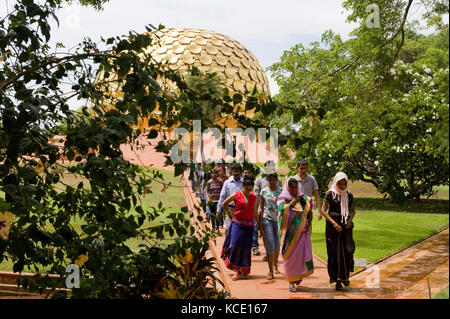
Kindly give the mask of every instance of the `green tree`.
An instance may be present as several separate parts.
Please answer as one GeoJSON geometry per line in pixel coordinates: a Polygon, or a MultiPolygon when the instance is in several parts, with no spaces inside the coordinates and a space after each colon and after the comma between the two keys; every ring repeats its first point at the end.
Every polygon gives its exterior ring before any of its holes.
{"type": "MultiPolygon", "coordinates": [[[[149,118],[150,125],[157,128],[183,126],[191,130],[193,119],[201,119],[203,127],[213,126],[209,116],[198,106],[212,102],[225,114],[237,114],[236,108],[241,99],[189,87],[181,76],[156,63],[144,49],[152,44],[149,34],[130,34],[102,40],[102,50],[88,38],[72,53],[50,50],[50,19],[57,19],[56,12],[63,1],[51,0],[46,1],[18,0],[0,23],[0,184],[4,197],[0,199],[2,238],[0,242],[0,262],[6,259],[13,260],[15,272],[22,272],[27,265],[37,273],[34,281],[22,280],[22,286],[43,293],[48,287],[54,297],[67,297],[65,290],[54,293],[56,288],[64,286],[67,265],[75,262],[81,266],[81,288],[72,290],[72,296],[80,298],[215,298],[226,296],[217,289],[212,262],[205,253],[214,234],[208,230],[196,233],[192,223],[181,214],[168,213],[161,202],[151,207],[143,207],[140,196],[152,190],[154,184],[167,186],[159,172],[147,173],[124,159],[119,145],[133,143],[143,132],[136,128],[140,119],[149,118]],[[89,184],[66,185],[60,180],[64,171],[87,180],[89,184]],[[68,103],[73,96],[86,102],[81,112],[71,110],[68,103]],[[144,228],[144,223],[153,221],[161,215],[168,217],[172,223],[144,228]],[[55,132],[65,135],[62,150],[52,142],[55,132]],[[134,237],[144,241],[136,252],[126,242],[134,237]],[[162,246],[159,241],[167,234],[177,237],[174,243],[162,246]],[[49,267],[51,273],[61,276],[56,279],[39,275],[44,267],[49,267]],[[82,221],[81,233],[71,223],[75,218],[82,221]],[[174,83],[169,87],[163,86],[155,79],[162,79],[174,83]],[[162,114],[158,117],[150,115],[157,106],[162,114]],[[61,158],[67,158],[73,165],[60,165],[61,158]],[[121,94],[114,95],[113,88],[120,88],[121,94]],[[206,288],[210,282],[212,290],[206,288]]],[[[161,141],[157,150],[168,154],[174,141],[161,141]]],[[[106,0],[79,2],[99,9],[106,0]]],[[[175,175],[181,175],[188,165],[180,163],[175,166],[175,175]]],[[[244,127],[253,123],[248,118],[235,116],[244,127]]],[[[156,128],[147,133],[149,140],[157,136],[156,128]]],[[[261,108],[253,99],[249,108],[261,108]]],[[[214,75],[202,74],[203,78],[212,80],[214,75]]],[[[193,76],[199,76],[198,70],[193,70],[193,76]]],[[[181,209],[187,214],[187,206],[181,209]]]]}
{"type": "Polygon", "coordinates": [[[279,127],[285,128],[288,139],[288,146],[296,152],[296,157],[308,157],[323,193],[335,172],[344,169],[354,179],[363,179],[372,183],[382,192],[389,194],[392,199],[400,201],[408,198],[431,194],[432,186],[448,182],[448,170],[441,168],[448,165],[448,92],[448,25],[443,24],[438,18],[443,9],[432,1],[424,2],[430,9],[426,15],[435,31],[429,36],[421,35],[414,30],[414,23],[407,23],[413,1],[375,1],[379,8],[380,28],[371,28],[366,24],[370,11],[365,8],[374,1],[346,1],[343,6],[351,12],[347,19],[360,25],[350,34],[350,39],[344,42],[340,36],[330,31],[324,32],[321,42],[314,42],[308,47],[299,44],[284,53],[280,60],[269,68],[280,87],[280,92],[276,97],[277,101],[286,105],[287,112],[280,112],[270,121],[279,127]],[[391,149],[417,144],[423,146],[426,152],[412,151],[399,157],[389,157],[391,149]],[[411,171],[411,161],[430,166],[417,176],[411,171]],[[418,118],[430,118],[428,122],[418,125],[414,120],[414,113],[422,113],[418,118]],[[377,135],[371,131],[380,129],[386,130],[387,134],[377,135]],[[419,135],[427,140],[418,142],[411,137],[419,135]],[[427,139],[430,128],[433,133],[432,139],[427,139]],[[379,166],[375,164],[390,162],[389,166],[379,166]],[[431,84],[430,77],[436,77],[436,81],[431,84]],[[364,161],[365,165],[357,165],[358,161],[364,161]],[[378,158],[370,155],[377,151],[378,158]],[[377,149],[367,147],[375,144],[377,149]],[[391,121],[400,121],[396,126],[391,121]],[[384,138],[389,138],[389,142],[384,142],[384,138]],[[380,151],[382,145],[387,148],[380,151]]]}

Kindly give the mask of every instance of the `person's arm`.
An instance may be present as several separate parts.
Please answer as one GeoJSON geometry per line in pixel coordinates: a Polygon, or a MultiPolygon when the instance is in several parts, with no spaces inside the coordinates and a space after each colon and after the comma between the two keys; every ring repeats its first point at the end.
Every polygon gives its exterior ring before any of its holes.
{"type": "Polygon", "coordinates": [[[310,207],[307,217],[309,227],[308,225],[308,231],[311,236],[312,229],[313,213],[312,207],[311,209],[310,207]]]}
{"type": "Polygon", "coordinates": [[[340,232],[342,231],[342,227],[335,222],[330,216],[328,213],[328,209],[329,205],[327,201],[325,200],[324,200],[322,208],[322,211],[323,215],[327,221],[329,221],[338,232],[340,232]]]}
{"type": "Polygon", "coordinates": [[[258,212],[258,204],[257,200],[255,200],[254,207],[254,217],[257,222],[257,227],[261,234],[263,234],[263,230],[262,223],[260,219],[260,214],[258,212]]]}
{"type": "Polygon", "coordinates": [[[258,198],[261,192],[260,183],[260,177],[257,177],[255,181],[255,184],[253,192],[257,195],[258,198]]]}
{"type": "Polygon", "coordinates": [[[229,194],[228,193],[228,184],[229,183],[225,182],[221,190],[219,201],[217,207],[217,212],[222,212],[222,204],[227,198],[229,194]]]}
{"type": "Polygon", "coordinates": [[[259,195],[260,199],[260,206],[258,212],[258,217],[257,222],[258,220],[258,225],[262,224],[263,213],[264,209],[265,201],[262,193],[259,195]]]}
{"type": "Polygon", "coordinates": [[[346,227],[347,229],[351,228],[351,227],[353,223],[353,219],[356,213],[356,211],[354,203],[354,197],[350,194],[349,193],[349,197],[352,196],[351,199],[351,203],[352,201],[350,209],[349,218],[347,221],[346,227]]]}
{"type": "Polygon", "coordinates": [[[225,200],[222,204],[223,211],[228,215],[229,215],[231,219],[232,215],[232,214],[229,209],[228,204],[233,201],[235,200],[235,194],[232,194],[232,195],[225,199],[225,200]]]}
{"type": "Polygon", "coordinates": [[[206,201],[208,204],[210,201],[210,195],[209,197],[210,189],[210,185],[209,180],[207,183],[206,181],[205,188],[205,193],[204,191],[205,195],[206,201]]]}
{"type": "Polygon", "coordinates": [[[322,218],[323,214],[321,203],[319,191],[317,188],[315,191],[314,189],[314,194],[316,202],[318,206],[318,210],[317,219],[320,220],[322,218]]]}

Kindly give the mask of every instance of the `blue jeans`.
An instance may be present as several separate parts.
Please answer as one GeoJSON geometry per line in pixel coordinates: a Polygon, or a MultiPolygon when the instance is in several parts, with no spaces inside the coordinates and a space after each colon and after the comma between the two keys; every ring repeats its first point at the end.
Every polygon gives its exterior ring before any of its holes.
{"type": "Polygon", "coordinates": [[[280,251],[280,244],[278,236],[278,226],[277,222],[270,221],[269,219],[263,218],[264,236],[266,248],[266,253],[268,254],[272,254],[280,251]]]}
{"type": "Polygon", "coordinates": [[[254,228],[252,244],[252,249],[255,248],[259,248],[258,237],[258,226],[256,220],[254,220],[254,228]]]}

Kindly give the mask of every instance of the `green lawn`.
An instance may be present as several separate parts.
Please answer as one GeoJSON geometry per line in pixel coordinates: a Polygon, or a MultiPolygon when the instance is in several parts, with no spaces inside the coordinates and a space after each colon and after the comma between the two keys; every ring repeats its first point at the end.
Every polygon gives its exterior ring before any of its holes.
{"type": "MultiPolygon", "coordinates": [[[[354,219],[354,238],[356,245],[355,258],[365,258],[369,264],[383,257],[442,229],[448,226],[449,222],[449,205],[448,201],[440,200],[432,200],[419,203],[410,203],[402,205],[390,204],[381,199],[357,197],[355,199],[357,214],[354,219]]],[[[317,221],[316,216],[313,223],[312,242],[313,252],[323,259],[327,260],[325,237],[325,220],[317,221]]]]}
{"type": "MultiPolygon", "coordinates": [[[[142,203],[143,207],[157,206],[160,201],[162,202],[168,213],[172,213],[176,212],[182,214],[181,207],[186,205],[185,197],[183,189],[183,185],[179,177],[174,177],[173,171],[163,170],[158,170],[163,176],[166,183],[171,182],[172,184],[165,192],[161,192],[163,186],[155,182],[151,184],[151,189],[153,193],[146,194],[142,199],[142,203]]],[[[68,174],[64,176],[63,182],[66,184],[76,186],[81,180],[87,185],[87,181],[68,174]]],[[[146,222],[142,227],[144,228],[159,224],[166,224],[170,222],[169,218],[161,217],[152,222],[146,222]]],[[[3,261],[0,265],[0,271],[12,271],[13,267],[13,262],[9,260],[7,261],[3,261]]],[[[131,249],[136,249],[142,241],[138,239],[133,239],[126,242],[131,249]]],[[[82,221],[78,219],[75,219],[72,224],[76,231],[81,232],[82,221]]],[[[172,238],[168,233],[166,239],[158,242],[160,244],[167,244],[171,242],[176,235],[172,238]]],[[[31,270],[26,267],[25,272],[32,272],[35,270],[31,270]]],[[[185,218],[189,218],[188,214],[185,218]]]]}
{"type": "Polygon", "coordinates": [[[449,286],[448,286],[445,288],[433,297],[433,299],[449,299],[449,286]]]}
{"type": "MultiPolygon", "coordinates": [[[[449,215],[448,186],[437,186],[438,194],[437,199],[423,200],[419,202],[409,202],[402,205],[392,204],[382,199],[381,195],[369,183],[355,182],[348,185],[354,194],[357,213],[355,220],[354,237],[356,245],[355,258],[367,259],[368,264],[440,230],[449,225],[449,215]]],[[[180,207],[186,205],[182,183],[179,177],[174,178],[171,171],[160,170],[166,182],[172,182],[173,186],[165,192],[161,192],[163,186],[156,183],[152,183],[152,193],[146,195],[143,199],[143,207],[154,206],[161,201],[169,212],[176,212],[181,213],[180,207]]],[[[314,216],[312,239],[313,252],[323,259],[327,260],[325,240],[325,220],[318,221],[314,216]]],[[[65,184],[77,185],[81,180],[67,174],[64,179],[65,184]]],[[[0,266],[0,270],[12,270],[12,262],[3,262],[0,266]]],[[[141,241],[137,238],[127,242],[131,248],[136,248],[141,241]]],[[[168,219],[162,217],[152,223],[169,223],[168,219]]],[[[74,221],[73,226],[80,231],[81,221],[74,221]]],[[[162,243],[167,243],[174,239],[167,234],[167,238],[162,243]]],[[[153,224],[147,223],[142,227],[148,227],[153,224]]]]}

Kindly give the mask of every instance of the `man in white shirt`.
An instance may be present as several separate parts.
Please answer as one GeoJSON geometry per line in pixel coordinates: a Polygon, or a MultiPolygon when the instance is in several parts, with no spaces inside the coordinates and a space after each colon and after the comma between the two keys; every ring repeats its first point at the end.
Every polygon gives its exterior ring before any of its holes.
{"type": "MultiPolygon", "coordinates": [[[[233,164],[231,167],[232,176],[227,179],[224,184],[222,188],[219,201],[217,207],[217,212],[222,214],[222,204],[227,198],[243,188],[242,167],[238,164],[233,164]]],[[[227,216],[225,216],[224,225],[226,230],[230,227],[231,223],[231,219],[227,216]]],[[[234,202],[232,202],[228,205],[232,211],[234,209],[234,202]]]]}

